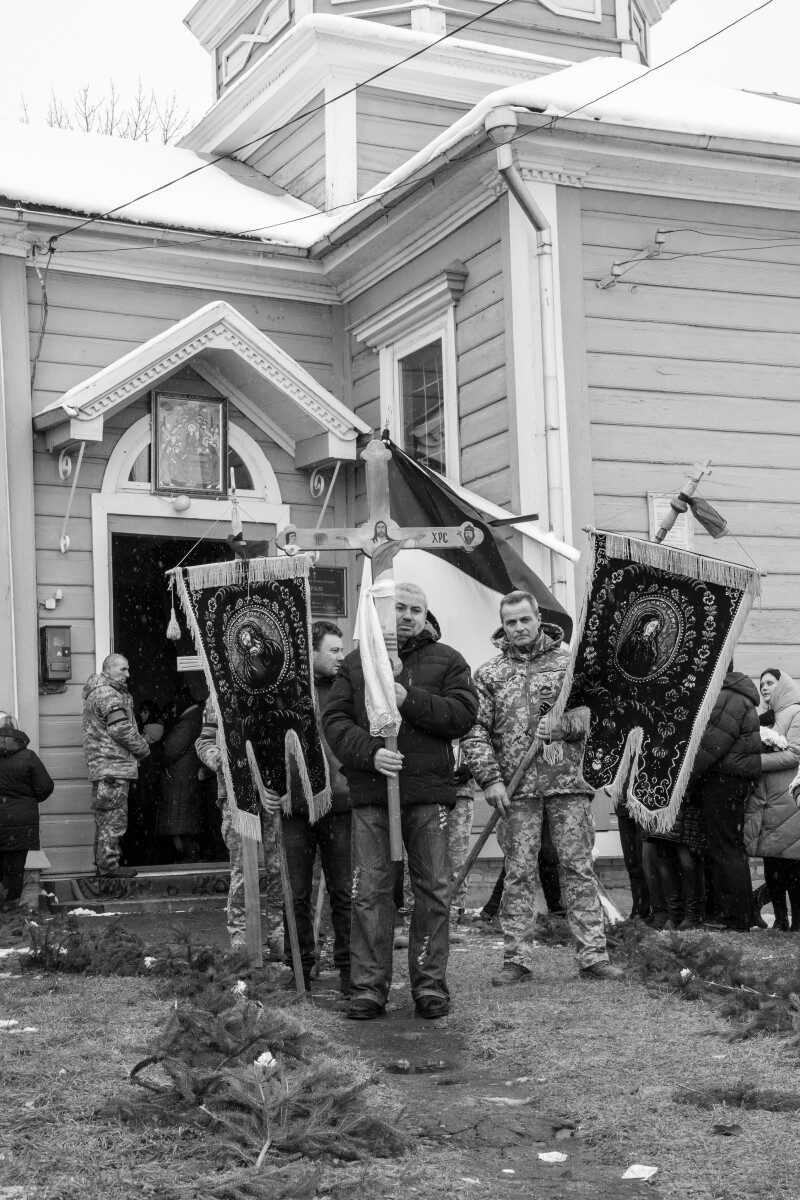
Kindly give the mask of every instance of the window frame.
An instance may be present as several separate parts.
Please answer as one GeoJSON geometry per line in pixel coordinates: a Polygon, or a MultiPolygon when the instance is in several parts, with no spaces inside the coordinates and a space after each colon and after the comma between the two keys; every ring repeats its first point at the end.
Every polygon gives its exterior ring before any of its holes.
{"type": "Polygon", "coordinates": [[[401,369],[401,360],[413,353],[438,341],[442,348],[444,443],[445,475],[456,483],[460,483],[460,461],[455,314],[455,307],[451,304],[445,311],[419,325],[412,331],[394,341],[380,347],[380,403],[382,428],[388,428],[393,441],[403,449],[403,407],[401,369]]]}

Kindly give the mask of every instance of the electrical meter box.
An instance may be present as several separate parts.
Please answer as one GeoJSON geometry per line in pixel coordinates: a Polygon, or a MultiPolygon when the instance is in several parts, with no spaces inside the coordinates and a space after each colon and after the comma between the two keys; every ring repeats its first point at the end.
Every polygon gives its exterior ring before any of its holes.
{"type": "Polygon", "coordinates": [[[41,648],[41,670],[43,682],[65,682],[72,678],[71,657],[71,627],[64,625],[48,625],[40,629],[41,648]]]}

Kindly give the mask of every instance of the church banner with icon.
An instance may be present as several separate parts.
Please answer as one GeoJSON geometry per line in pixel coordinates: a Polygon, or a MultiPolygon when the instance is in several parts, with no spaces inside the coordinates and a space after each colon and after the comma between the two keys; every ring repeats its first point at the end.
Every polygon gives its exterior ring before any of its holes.
{"type": "Polygon", "coordinates": [[[587,705],[592,714],[583,767],[584,778],[595,788],[605,787],[615,802],[625,797],[629,811],[647,831],[669,831],[680,807],[699,742],[720,691],[737,642],[760,586],[760,575],[755,569],[620,535],[596,531],[592,533],[593,565],[585,607],[557,714],[587,705]]]}
{"type": "Polygon", "coordinates": [[[223,768],[228,795],[235,800],[234,821],[239,832],[259,840],[261,805],[247,759],[247,744],[251,743],[264,784],[284,797],[284,810],[291,811],[287,793],[290,774],[293,786],[303,789],[312,822],[330,807],[329,777],[316,723],[313,681],[309,583],[310,558],[302,555],[230,561],[170,571],[189,624],[218,716],[223,768]]]}

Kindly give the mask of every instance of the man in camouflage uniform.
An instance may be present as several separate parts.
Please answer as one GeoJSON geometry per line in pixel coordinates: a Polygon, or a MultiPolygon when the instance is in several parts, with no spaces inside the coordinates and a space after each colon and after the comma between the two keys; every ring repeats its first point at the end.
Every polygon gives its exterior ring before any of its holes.
{"type": "Polygon", "coordinates": [[[502,626],[493,639],[500,653],[474,674],[480,702],[476,724],[461,742],[465,760],[487,800],[501,815],[497,836],[507,864],[501,914],[504,938],[504,967],[492,980],[494,986],[512,985],[529,977],[534,948],[535,890],[543,811],[547,811],[552,836],[561,866],[569,926],[576,945],[580,975],[600,979],[620,979],[623,973],[608,962],[602,914],[591,858],[594,831],[590,808],[593,791],[583,779],[581,770],[589,721],[588,708],[566,711],[558,723],[546,716],[561,692],[570,652],[561,648],[562,632],[557,626],[542,626],[537,603],[529,593],[516,591],[504,596],[499,609],[502,626]],[[510,801],[505,789],[535,735],[545,741],[510,801]]]}
{"type": "MultiPolygon", "coordinates": [[[[222,760],[219,744],[219,725],[213,702],[209,697],[204,708],[202,731],[194,746],[202,763],[217,775],[217,801],[222,813],[221,832],[229,853],[230,867],[230,880],[227,905],[227,927],[232,950],[245,949],[245,903],[241,837],[235,829],[233,817],[233,805],[228,796],[221,764],[222,760]]],[[[275,817],[272,813],[262,812],[261,823],[266,885],[264,889],[268,957],[272,961],[281,961],[283,956],[283,899],[276,838],[275,817]]]]}
{"type": "Polygon", "coordinates": [[[122,655],[112,654],[103,661],[101,674],[90,675],[83,688],[83,727],[84,749],[92,791],[91,806],[95,820],[95,859],[97,874],[102,877],[121,878],[137,876],[134,867],[120,867],[120,840],[126,831],[128,816],[128,793],[131,781],[138,777],[138,761],[148,756],[149,748],[145,739],[138,731],[133,708],[133,701],[128,690],[129,664],[122,655]]]}

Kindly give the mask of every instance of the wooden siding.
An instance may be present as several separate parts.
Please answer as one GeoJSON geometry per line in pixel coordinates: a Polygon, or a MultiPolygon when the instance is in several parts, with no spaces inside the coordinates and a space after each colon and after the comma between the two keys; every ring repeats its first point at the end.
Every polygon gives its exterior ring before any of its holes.
{"type": "MultiPolygon", "coordinates": [[[[515,50],[577,62],[605,54],[619,57],[620,44],[616,37],[615,0],[603,0],[602,8],[603,16],[601,22],[589,21],[553,13],[535,0],[521,0],[511,6],[477,22],[459,35],[466,40],[502,46],[515,50]]],[[[458,13],[447,13],[447,30],[452,33],[465,23],[465,13],[476,16],[481,10],[474,0],[461,0],[458,13]]]]}
{"type": "MultiPolygon", "coordinates": [[[[81,720],[83,682],[94,669],[95,639],[90,495],[99,490],[110,454],[122,433],[149,410],[143,398],[107,419],[104,442],[87,444],[69,524],[70,552],[62,556],[58,545],[71,482],[58,479],[58,455],[46,452],[41,434],[34,439],[35,516],[37,536],[37,581],[40,600],[61,587],[65,597],[53,613],[41,610],[43,623],[64,623],[72,625],[73,679],[64,693],[40,696],[41,755],[57,784],[54,796],[41,810],[42,844],[56,869],[85,869],[91,866],[94,825],[89,810],[90,791],[82,751],[81,720]]],[[[220,294],[50,272],[48,283],[49,315],[37,371],[34,404],[37,411],[66,390],[220,294]]],[[[326,387],[334,388],[330,307],[227,294],[227,300],[296,359],[326,387]]],[[[295,472],[291,458],[232,407],[230,418],[260,444],[275,471],[284,503],[292,505],[292,517],[300,523],[315,523],[319,505],[309,494],[307,474],[295,472]]],[[[33,354],[41,320],[39,283],[34,273],[29,273],[29,310],[33,354]]],[[[346,515],[337,498],[337,520],[346,515]]]]}
{"type": "MultiPolygon", "coordinates": [[[[507,505],[511,499],[511,488],[508,403],[506,394],[505,333],[500,235],[495,204],[491,206],[448,237],[350,303],[349,323],[353,323],[380,309],[438,275],[452,260],[463,260],[468,270],[464,292],[456,307],[456,336],[461,482],[496,503],[507,505]]],[[[380,420],[379,354],[351,338],[353,407],[356,414],[376,428],[380,420]]],[[[363,480],[357,494],[362,497],[363,480]]]]}
{"type": "Polygon", "coordinates": [[[711,457],[714,471],[700,490],[726,517],[733,534],[715,543],[697,527],[697,547],[701,552],[759,566],[766,573],[761,604],[751,614],[737,656],[737,666],[754,675],[773,663],[796,675],[800,665],[800,419],[800,218],[795,214],[586,191],[582,198],[587,356],[596,524],[647,536],[646,492],[677,490],[692,462],[711,457]],[[595,282],[620,262],[652,244],[656,228],[671,230],[661,258],[640,263],[612,289],[599,290],[595,282]]]}
{"type": "Polygon", "coordinates": [[[357,95],[358,193],[362,194],[385,177],[457,120],[467,111],[467,104],[409,96],[379,88],[363,88],[357,95]]]}
{"type": "Polygon", "coordinates": [[[271,137],[247,159],[248,163],[268,177],[273,183],[299,198],[321,209],[325,209],[326,179],[324,113],[319,107],[325,98],[321,92],[298,114],[299,118],[271,137]]]}

